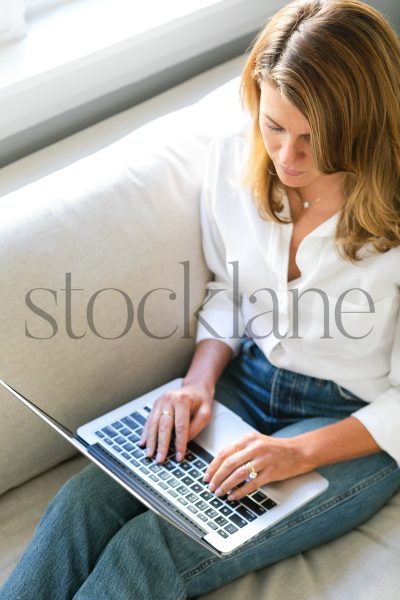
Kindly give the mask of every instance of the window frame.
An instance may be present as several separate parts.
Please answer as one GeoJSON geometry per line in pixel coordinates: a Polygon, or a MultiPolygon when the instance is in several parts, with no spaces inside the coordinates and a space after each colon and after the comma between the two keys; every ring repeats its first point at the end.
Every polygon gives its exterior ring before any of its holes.
{"type": "MultiPolygon", "coordinates": [[[[63,18],[67,17],[69,25],[76,23],[75,14],[84,6],[97,6],[92,0],[69,1],[54,3],[54,9],[39,11],[28,23],[29,34],[16,43],[5,45],[0,48],[0,142],[0,165],[3,166],[76,131],[152,97],[189,78],[244,52],[260,25],[279,4],[284,4],[287,0],[271,0],[273,6],[263,0],[211,0],[202,8],[158,24],[153,28],[127,36],[128,19],[121,22],[121,30],[108,29],[112,36],[103,44],[101,27],[97,27],[98,36],[85,37],[85,27],[93,24],[89,11],[80,24],[80,36],[83,44],[74,44],[74,56],[67,56],[70,47],[60,44],[59,52],[46,52],[57,31],[67,39],[70,30],[63,18]]],[[[111,6],[115,10],[114,0],[110,0],[111,6]]],[[[105,0],[99,4],[106,6],[105,0]]]]}

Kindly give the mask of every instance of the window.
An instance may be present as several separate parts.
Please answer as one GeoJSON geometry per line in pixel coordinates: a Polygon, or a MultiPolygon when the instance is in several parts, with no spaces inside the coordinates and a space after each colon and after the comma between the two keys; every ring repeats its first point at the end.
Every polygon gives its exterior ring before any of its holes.
{"type": "Polygon", "coordinates": [[[26,30],[25,25],[23,0],[0,0],[0,43],[4,43],[22,36],[26,30]]]}
{"type": "Polygon", "coordinates": [[[10,162],[60,137],[66,135],[155,95],[199,72],[242,52],[256,31],[276,6],[288,0],[161,0],[34,0],[0,0],[4,9],[5,3],[25,9],[27,36],[0,47],[0,163],[10,162]]]}

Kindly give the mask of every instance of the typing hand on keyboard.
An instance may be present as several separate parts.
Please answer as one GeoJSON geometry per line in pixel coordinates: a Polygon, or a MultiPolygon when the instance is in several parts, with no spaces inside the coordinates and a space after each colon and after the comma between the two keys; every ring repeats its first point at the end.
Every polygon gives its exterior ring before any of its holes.
{"type": "Polygon", "coordinates": [[[210,421],[212,408],[213,394],[204,386],[200,384],[184,385],[179,389],[166,392],[156,400],[145,424],[139,444],[142,448],[146,444],[146,456],[151,457],[157,452],[156,459],[158,463],[164,462],[167,456],[173,430],[175,430],[175,440],[176,458],[179,462],[184,458],[189,440],[193,439],[210,421]]]}

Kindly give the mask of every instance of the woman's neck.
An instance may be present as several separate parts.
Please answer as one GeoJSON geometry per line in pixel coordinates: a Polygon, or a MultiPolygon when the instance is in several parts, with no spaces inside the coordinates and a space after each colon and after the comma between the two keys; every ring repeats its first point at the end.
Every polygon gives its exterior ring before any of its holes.
{"type": "Polygon", "coordinates": [[[314,182],[308,186],[303,186],[298,188],[286,187],[286,192],[291,208],[293,214],[301,215],[305,214],[328,218],[330,216],[338,212],[343,204],[343,192],[342,194],[343,174],[339,173],[328,178],[324,177],[314,182]]]}
{"type": "Polygon", "coordinates": [[[290,208],[291,216],[293,222],[296,222],[301,219],[303,221],[321,222],[326,220],[338,212],[341,208],[343,204],[343,201],[340,193],[336,193],[329,197],[325,203],[322,201],[313,206],[311,205],[307,208],[304,207],[295,190],[288,188],[287,191],[287,196],[290,208]]]}

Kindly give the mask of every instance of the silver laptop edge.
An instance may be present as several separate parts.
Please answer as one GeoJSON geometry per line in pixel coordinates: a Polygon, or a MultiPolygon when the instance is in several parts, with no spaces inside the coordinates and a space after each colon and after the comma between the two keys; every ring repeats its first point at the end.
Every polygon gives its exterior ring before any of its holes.
{"type": "MultiPolygon", "coordinates": [[[[218,557],[227,555],[265,529],[278,522],[324,491],[329,485],[325,477],[314,471],[283,481],[273,482],[258,488],[277,503],[271,516],[270,510],[258,519],[247,524],[246,528],[234,534],[236,540],[218,539],[215,531],[211,533],[172,502],[140,476],[135,473],[134,469],[114,453],[109,452],[99,441],[94,434],[95,429],[108,424],[123,409],[135,401],[138,410],[143,410],[150,402],[147,397],[155,392],[164,391],[167,386],[175,386],[179,380],[177,379],[145,394],[78,427],[77,431],[73,433],[0,378],[0,384],[14,396],[61,435],[81,453],[99,467],[127,490],[131,495],[168,522],[188,535],[218,557]]],[[[224,447],[233,433],[239,435],[254,429],[228,408],[215,400],[215,409],[210,423],[195,439],[200,446],[215,455],[220,446],[224,447]],[[223,427],[221,430],[221,419],[224,419],[223,427]]]]}
{"type": "Polygon", "coordinates": [[[126,469],[122,463],[118,463],[114,457],[110,455],[108,461],[105,457],[106,451],[98,446],[97,457],[93,452],[93,447],[83,440],[81,442],[79,436],[75,437],[73,433],[4,381],[0,379],[0,384],[20,401],[61,435],[80,452],[99,467],[127,490],[132,495],[143,504],[174,526],[178,528],[199,543],[219,557],[223,554],[207,542],[203,540],[202,535],[206,535],[207,531],[201,530],[198,525],[193,523],[170,503],[164,497],[160,496],[160,502],[155,501],[155,497],[157,493],[154,489],[150,488],[151,493],[154,498],[150,498],[142,488],[140,493],[130,486],[136,484],[138,487],[143,488],[143,483],[133,472],[126,469]],[[168,516],[166,508],[170,504],[171,510],[175,513],[173,519],[168,516]],[[124,471],[128,474],[133,481],[128,481],[129,477],[123,478],[124,471]],[[113,464],[109,459],[115,463],[115,472],[109,467],[113,464]],[[183,527],[181,517],[189,522],[183,527]],[[198,534],[193,533],[196,528],[198,530],[198,534]]]}

